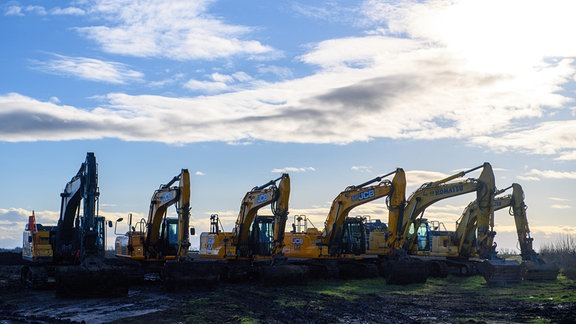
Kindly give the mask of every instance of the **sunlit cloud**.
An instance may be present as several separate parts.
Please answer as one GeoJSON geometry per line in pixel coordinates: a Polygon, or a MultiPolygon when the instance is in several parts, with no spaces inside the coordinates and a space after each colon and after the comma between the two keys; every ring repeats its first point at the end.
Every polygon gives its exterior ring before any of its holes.
{"type": "Polygon", "coordinates": [[[571,209],[572,207],[573,206],[567,205],[562,205],[556,204],[552,204],[550,207],[554,209],[571,209]]]}
{"type": "MultiPolygon", "coordinates": [[[[28,210],[20,208],[10,208],[6,209],[0,208],[0,246],[8,247],[10,248],[21,247],[22,243],[22,236],[29,217],[32,213],[32,210],[28,210]]],[[[51,211],[35,211],[36,220],[38,224],[51,226],[52,225],[56,225],[59,217],[59,212],[51,211]]]]}
{"type": "Polygon", "coordinates": [[[555,201],[563,202],[564,201],[571,201],[568,199],[556,197],[549,197],[548,199],[555,201]]]}
{"type": "Polygon", "coordinates": [[[406,171],[407,183],[411,186],[418,186],[422,184],[437,181],[447,177],[448,175],[443,173],[432,171],[414,170],[406,171]]]}
{"type": "MultiPolygon", "coordinates": [[[[181,76],[184,88],[205,95],[188,97],[110,93],[100,96],[97,105],[82,109],[14,94],[0,95],[5,108],[0,119],[17,125],[1,132],[4,141],[62,140],[110,137],[128,141],[154,141],[174,144],[216,141],[238,144],[266,141],[285,143],[319,143],[342,144],[371,141],[380,138],[421,140],[458,139],[470,145],[485,147],[493,151],[551,155],[561,161],[573,160],[576,152],[575,120],[562,120],[560,111],[571,109],[573,100],[564,89],[576,79],[576,45],[562,37],[576,21],[565,14],[573,8],[572,2],[558,1],[553,4],[535,1],[519,12],[514,5],[526,5],[514,1],[504,5],[497,1],[482,2],[408,1],[395,4],[372,0],[343,10],[361,20],[365,33],[351,37],[328,39],[310,44],[294,59],[314,70],[305,76],[288,80],[291,75],[284,67],[254,61],[258,67],[282,75],[277,81],[263,81],[242,71],[227,74],[220,72],[207,73],[204,78],[181,76]],[[482,16],[497,11],[494,23],[487,27],[482,16]],[[531,15],[536,11],[543,20],[536,28],[531,15]],[[500,51],[485,52],[495,47],[500,51]]],[[[98,43],[106,53],[178,60],[210,60],[220,57],[248,57],[264,55],[273,60],[275,50],[250,38],[253,27],[230,25],[210,13],[210,1],[154,1],[144,4],[130,1],[108,2],[99,0],[80,8],[91,14],[97,25],[77,29],[81,34],[98,43]]],[[[121,63],[63,56],[39,65],[46,71],[90,80],[120,84],[140,81],[144,75],[121,63]]],[[[300,15],[307,11],[318,19],[328,19],[330,3],[322,8],[299,7],[300,15]]],[[[523,174],[523,180],[535,180],[537,176],[523,174]]],[[[175,81],[171,79],[157,82],[155,86],[175,81]]]]}
{"type": "Polygon", "coordinates": [[[566,172],[550,170],[544,170],[532,169],[525,174],[529,177],[533,177],[537,179],[545,178],[548,179],[553,179],[572,180],[576,180],[576,172],[572,171],[566,172]]]}

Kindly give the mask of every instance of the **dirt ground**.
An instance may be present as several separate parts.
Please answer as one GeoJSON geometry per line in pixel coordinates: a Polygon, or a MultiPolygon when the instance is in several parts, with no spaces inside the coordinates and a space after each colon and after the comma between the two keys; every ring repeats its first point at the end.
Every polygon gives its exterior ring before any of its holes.
{"type": "Polygon", "coordinates": [[[222,284],[211,290],[184,290],[170,293],[163,291],[161,283],[152,281],[131,287],[128,296],[119,298],[69,299],[56,298],[53,291],[30,291],[21,287],[18,281],[19,265],[0,265],[0,323],[119,323],[123,322],[150,323],[208,322],[221,323],[257,322],[266,323],[420,323],[535,322],[576,323],[576,282],[562,277],[555,283],[524,283],[514,287],[487,287],[479,277],[461,278],[429,279],[427,283],[404,286],[386,285],[383,279],[340,281],[313,281],[306,285],[288,286],[266,286],[262,284],[222,284]]]}

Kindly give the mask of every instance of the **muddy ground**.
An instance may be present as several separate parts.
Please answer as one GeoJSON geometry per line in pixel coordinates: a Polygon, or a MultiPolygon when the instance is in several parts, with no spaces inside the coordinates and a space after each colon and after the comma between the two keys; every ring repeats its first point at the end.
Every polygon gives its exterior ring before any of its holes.
{"type": "Polygon", "coordinates": [[[18,281],[19,265],[0,265],[0,323],[117,323],[124,322],[145,323],[211,322],[218,323],[255,322],[270,323],[415,323],[419,322],[438,323],[511,322],[537,322],[576,323],[576,282],[562,277],[555,283],[537,283],[527,282],[511,287],[487,287],[480,277],[429,279],[427,283],[404,286],[386,285],[383,279],[343,281],[316,281],[303,285],[278,287],[259,284],[222,284],[211,290],[184,290],[170,293],[163,291],[161,283],[153,281],[131,287],[127,298],[65,299],[56,298],[53,291],[30,291],[21,287],[18,281]]]}

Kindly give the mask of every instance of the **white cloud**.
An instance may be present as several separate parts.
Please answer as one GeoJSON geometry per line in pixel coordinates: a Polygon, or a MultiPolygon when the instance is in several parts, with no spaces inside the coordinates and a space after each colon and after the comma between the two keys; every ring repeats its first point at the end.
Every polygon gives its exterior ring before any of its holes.
{"type": "Polygon", "coordinates": [[[540,178],[532,176],[518,176],[516,177],[520,180],[529,182],[530,181],[540,181],[540,178]]]}
{"type": "Polygon", "coordinates": [[[196,170],[195,175],[199,176],[203,176],[206,174],[201,171],[197,171],[196,170]]]}
{"type": "Polygon", "coordinates": [[[278,66],[272,65],[264,65],[258,67],[258,72],[262,74],[271,74],[281,79],[289,79],[293,77],[293,73],[291,69],[287,67],[278,66]]]}
{"type": "Polygon", "coordinates": [[[406,175],[407,181],[411,186],[418,186],[422,184],[437,181],[446,178],[448,175],[444,173],[430,171],[416,170],[410,170],[406,171],[406,175]]]}
{"type": "Polygon", "coordinates": [[[47,12],[45,8],[41,6],[34,6],[30,5],[32,6],[27,6],[23,9],[27,12],[43,16],[43,15],[47,15],[47,12]]]}
{"type": "Polygon", "coordinates": [[[52,9],[50,9],[50,14],[55,15],[64,15],[81,16],[86,14],[85,10],[82,9],[77,7],[68,7],[62,8],[56,7],[52,9]]]}
{"type": "Polygon", "coordinates": [[[372,168],[368,166],[353,166],[352,165],[351,170],[360,172],[364,173],[365,172],[371,172],[372,170],[372,168]]]}
{"type": "Polygon", "coordinates": [[[78,16],[86,14],[83,9],[76,7],[67,7],[63,8],[57,7],[47,10],[44,6],[25,6],[11,5],[5,8],[5,15],[9,16],[10,15],[20,16],[24,16],[24,13],[29,13],[42,16],[47,15],[73,15],[78,16]]]}
{"type": "Polygon", "coordinates": [[[229,90],[229,86],[224,82],[202,81],[194,80],[190,80],[184,84],[184,87],[194,91],[200,91],[210,93],[217,93],[229,90]]]}
{"type": "Polygon", "coordinates": [[[569,205],[564,205],[554,204],[550,206],[551,208],[556,209],[570,209],[573,207],[569,205]]]}
{"type": "MultiPolygon", "coordinates": [[[[537,225],[530,227],[531,232],[535,237],[539,233],[547,235],[556,235],[563,234],[572,235],[576,235],[576,226],[570,225],[552,226],[554,225],[537,225]]],[[[517,228],[513,225],[500,225],[495,228],[499,232],[510,232],[517,233],[517,228]]]]}
{"type": "Polygon", "coordinates": [[[71,57],[60,55],[53,55],[57,58],[46,61],[38,61],[34,62],[34,67],[45,72],[58,75],[70,76],[86,80],[106,83],[119,84],[124,84],[129,81],[140,80],[145,76],[142,73],[131,69],[126,65],[121,63],[105,61],[90,58],[80,57],[71,57]]]}
{"type": "Polygon", "coordinates": [[[168,2],[162,0],[144,1],[123,0],[119,1],[97,0],[87,9],[94,18],[100,18],[103,25],[76,28],[80,33],[98,43],[105,52],[141,57],[154,57],[181,60],[201,59],[208,60],[236,55],[241,55],[258,57],[275,54],[273,49],[257,41],[242,39],[252,31],[250,27],[235,25],[228,25],[208,12],[208,8],[212,1],[203,0],[199,1],[175,0],[168,2]]]}
{"type": "Polygon", "coordinates": [[[238,90],[242,88],[247,88],[246,84],[249,84],[253,79],[251,76],[244,72],[237,72],[229,75],[218,73],[214,73],[209,76],[210,81],[189,80],[188,82],[184,84],[184,87],[194,91],[200,91],[210,93],[216,93],[228,91],[238,90]]]}
{"type": "Polygon", "coordinates": [[[293,173],[300,172],[311,172],[316,171],[315,168],[311,167],[286,167],[284,168],[276,168],[271,171],[271,172],[276,173],[282,173],[295,172],[293,173]]]}
{"type": "MultiPolygon", "coordinates": [[[[11,248],[17,247],[21,247],[22,243],[22,234],[28,221],[28,217],[32,215],[32,211],[19,208],[8,208],[6,209],[0,208],[0,240],[3,246],[11,248]]],[[[52,225],[56,225],[59,217],[59,212],[49,211],[36,211],[35,214],[37,223],[39,224],[51,226],[52,225]]]]}
{"type": "Polygon", "coordinates": [[[23,8],[20,6],[16,5],[12,5],[5,8],[4,15],[9,16],[23,16],[23,8]]]}
{"type": "Polygon", "coordinates": [[[534,177],[539,179],[542,178],[551,179],[572,180],[576,180],[576,172],[572,171],[566,172],[550,170],[545,170],[531,169],[527,174],[528,177],[534,177]]]}
{"type": "Polygon", "coordinates": [[[520,129],[502,134],[498,134],[494,136],[479,136],[472,139],[472,143],[484,146],[495,151],[518,151],[531,154],[554,155],[559,155],[558,160],[572,160],[576,159],[576,154],[574,154],[576,147],[576,120],[544,122],[526,129],[520,129]]]}

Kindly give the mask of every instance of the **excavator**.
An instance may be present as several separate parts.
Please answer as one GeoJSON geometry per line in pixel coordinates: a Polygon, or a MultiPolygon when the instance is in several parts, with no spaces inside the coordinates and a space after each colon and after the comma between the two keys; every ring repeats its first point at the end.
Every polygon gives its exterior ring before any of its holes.
{"type": "MultiPolygon", "coordinates": [[[[55,285],[57,295],[62,297],[123,296],[128,293],[128,284],[121,269],[117,267],[105,257],[105,218],[98,215],[98,204],[99,200],[98,179],[96,159],[94,153],[88,152],[85,160],[77,173],[66,185],[61,197],[60,217],[56,226],[44,226],[37,224],[35,215],[30,216],[24,233],[23,258],[27,263],[21,269],[21,280],[27,286],[33,288],[40,288],[55,285]]],[[[113,224],[108,221],[109,227],[113,224]]]]}
{"type": "Polygon", "coordinates": [[[509,207],[509,214],[514,217],[518,237],[518,241],[521,253],[522,263],[522,275],[524,280],[556,280],[558,275],[559,269],[556,265],[546,263],[532,247],[533,239],[530,234],[526,212],[527,206],[525,205],[523,188],[520,184],[514,183],[511,186],[498,191],[496,195],[501,194],[512,187],[512,193],[508,195],[494,198],[494,211],[509,207]]]}
{"type": "MultiPolygon", "coordinates": [[[[123,264],[129,272],[129,278],[133,281],[140,281],[146,276],[159,276],[168,290],[174,290],[175,286],[214,285],[219,281],[219,269],[211,263],[197,262],[192,262],[187,258],[190,245],[189,235],[195,235],[195,230],[189,226],[190,214],[190,177],[188,169],[182,169],[180,173],[172,178],[168,183],[160,185],[159,189],[155,190],[151,198],[148,217],[133,224],[132,219],[132,214],[129,214],[128,226],[129,231],[115,239],[115,254],[118,258],[137,262],[123,264]],[[175,206],[177,217],[167,217],[170,206],[175,206]]],[[[120,218],[117,223],[124,219],[120,218]]]]}
{"type": "MultiPolygon", "coordinates": [[[[400,211],[398,201],[402,202],[406,183],[404,170],[399,168],[394,171],[361,184],[348,187],[334,199],[322,231],[314,227],[309,228],[305,225],[305,231],[296,231],[296,224],[293,224],[293,231],[285,235],[285,255],[294,262],[308,266],[313,274],[322,277],[347,277],[364,278],[377,276],[385,271],[382,267],[382,258],[389,254],[387,247],[382,245],[382,240],[377,239],[378,235],[368,236],[366,230],[366,220],[361,217],[348,217],[352,209],[363,204],[385,197],[389,202],[389,213],[396,213],[400,211]],[[392,174],[396,174],[392,181],[384,179],[392,174]]],[[[427,270],[423,265],[404,269],[403,274],[386,271],[386,278],[388,283],[402,283],[425,282],[428,276],[427,270]],[[395,275],[411,279],[401,281],[396,279],[395,275]]],[[[303,225],[299,224],[298,229],[303,225]]]]}
{"type": "MultiPolygon", "coordinates": [[[[490,163],[484,164],[437,181],[424,184],[410,196],[398,218],[389,218],[389,234],[387,241],[389,248],[398,254],[398,260],[404,260],[404,255],[418,256],[429,263],[431,275],[436,276],[445,276],[450,268],[454,269],[458,274],[475,274],[479,270],[490,274],[489,282],[516,282],[520,277],[520,268],[518,263],[514,261],[507,261],[480,253],[480,260],[471,260],[473,248],[479,251],[490,251],[493,238],[495,234],[489,226],[495,189],[494,175],[490,163]],[[456,231],[443,231],[438,222],[429,222],[423,216],[425,209],[434,203],[447,198],[466,194],[476,191],[477,199],[478,213],[468,216],[465,220],[461,220],[459,226],[456,231]],[[460,181],[451,181],[481,168],[483,169],[478,179],[472,178],[460,181]],[[476,236],[469,234],[475,232],[476,236]]],[[[403,262],[398,262],[392,265],[404,267],[403,262]]]]}
{"type": "Polygon", "coordinates": [[[283,253],[285,227],[287,220],[290,189],[290,179],[288,174],[284,173],[278,178],[260,186],[255,187],[246,193],[242,201],[233,232],[225,232],[217,214],[210,215],[210,231],[202,233],[200,237],[200,248],[198,256],[203,259],[207,259],[223,266],[222,279],[235,282],[254,279],[269,283],[282,284],[282,283],[295,284],[306,283],[308,276],[308,269],[300,266],[287,263],[283,253]],[[258,215],[258,210],[270,204],[273,215],[258,215]]]}

